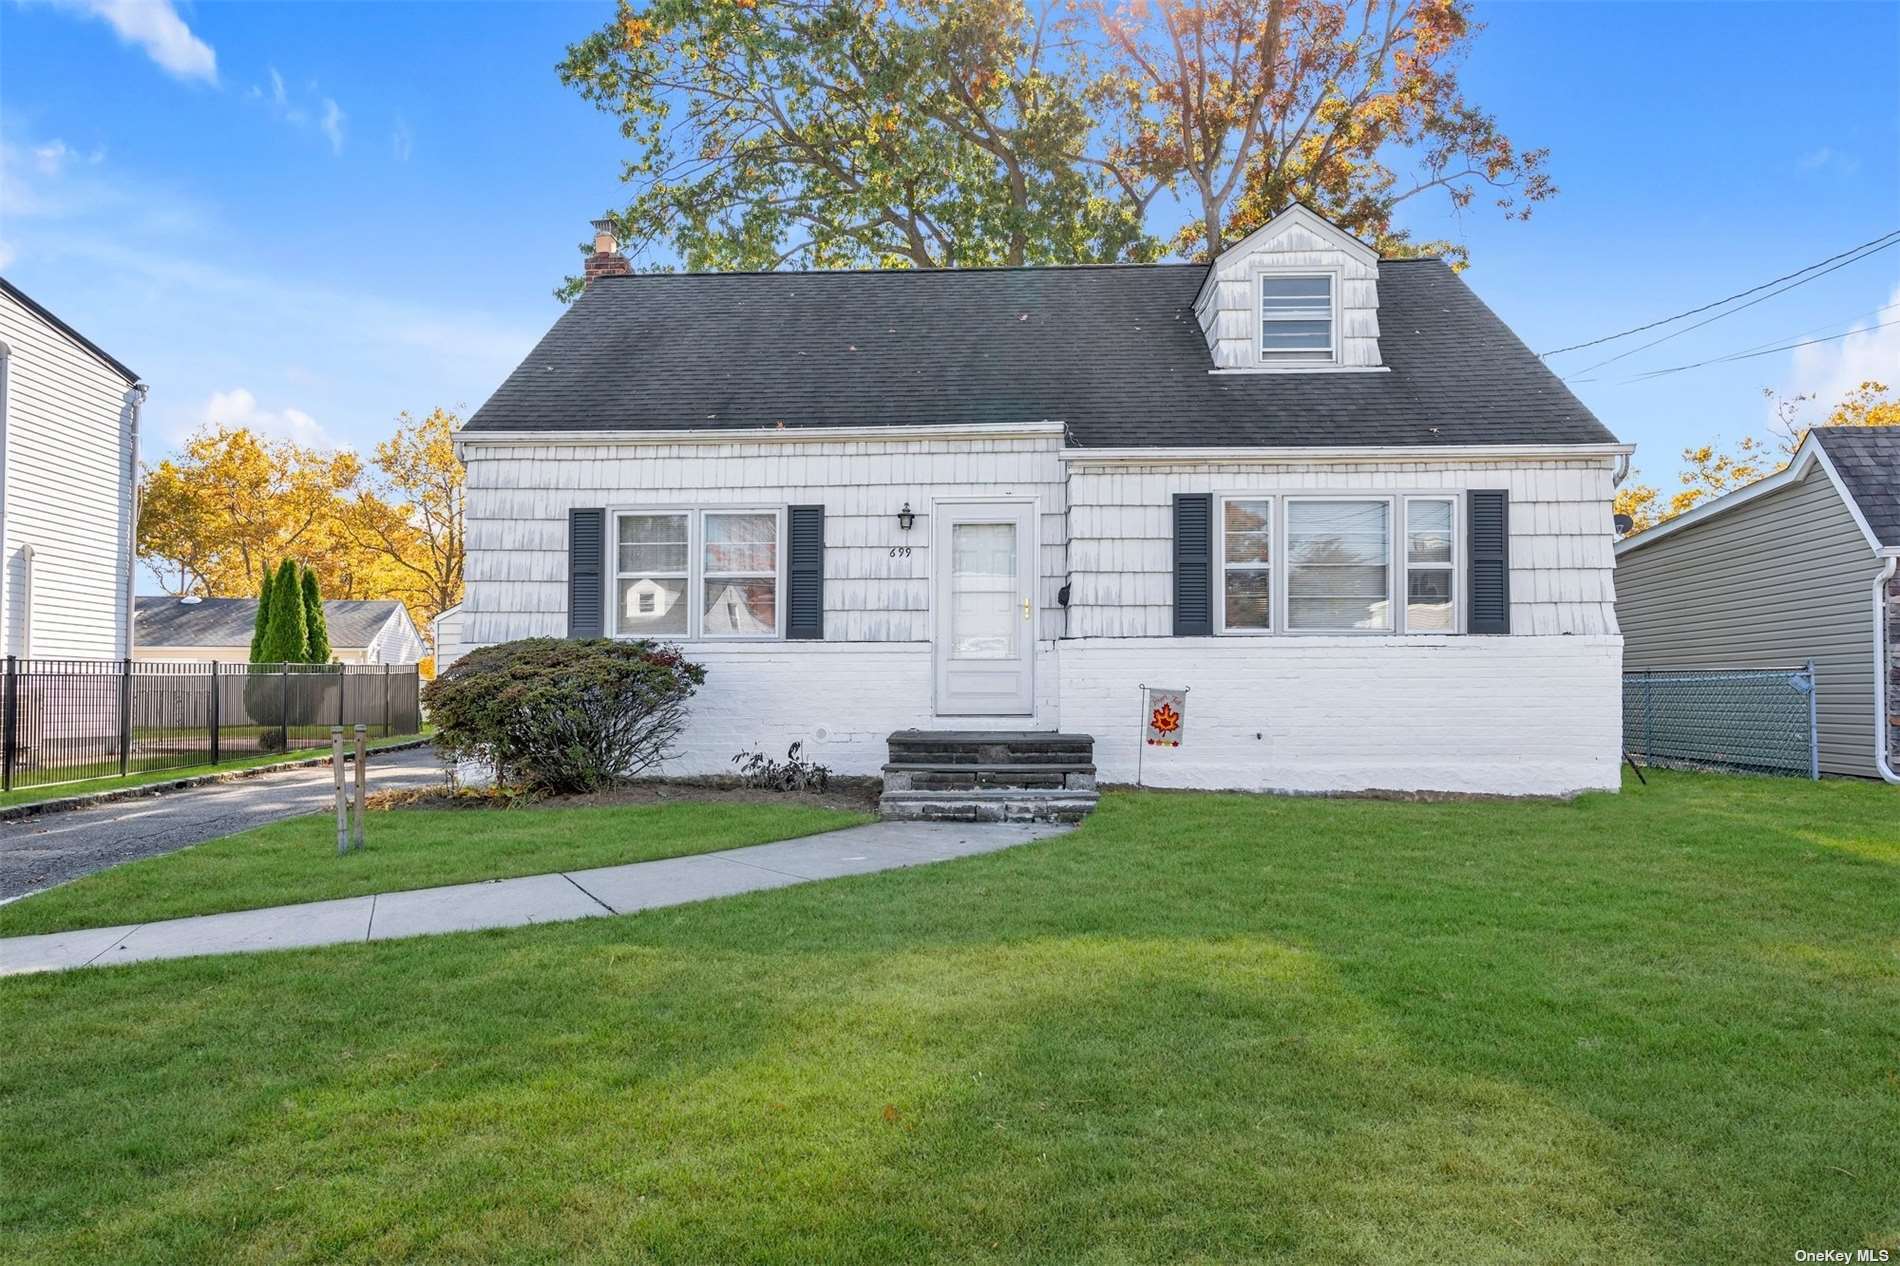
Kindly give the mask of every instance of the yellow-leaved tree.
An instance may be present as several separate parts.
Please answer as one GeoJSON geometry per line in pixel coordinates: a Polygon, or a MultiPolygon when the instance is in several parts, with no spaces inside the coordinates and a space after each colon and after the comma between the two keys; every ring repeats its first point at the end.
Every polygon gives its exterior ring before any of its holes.
{"type": "Polygon", "coordinates": [[[427,639],[435,614],[460,600],[463,550],[462,468],[452,452],[457,416],[439,408],[420,420],[402,413],[395,434],[377,445],[370,465],[348,450],[328,451],[261,437],[246,428],[210,428],[190,438],[179,453],[147,469],[140,482],[139,556],[169,593],[210,597],[254,597],[266,569],[289,557],[311,567],[328,599],[401,599],[427,639]]]}
{"type": "Polygon", "coordinates": [[[1887,384],[1867,379],[1845,397],[1817,422],[1804,421],[1802,406],[1815,398],[1810,394],[1784,398],[1770,388],[1763,393],[1773,403],[1776,415],[1772,441],[1745,436],[1731,450],[1714,443],[1682,450],[1681,489],[1667,496],[1657,486],[1641,482],[1637,471],[1616,493],[1614,511],[1631,516],[1631,535],[1683,514],[1703,501],[1741,487],[1786,468],[1813,426],[1900,426],[1900,398],[1893,397],[1887,384]]]}

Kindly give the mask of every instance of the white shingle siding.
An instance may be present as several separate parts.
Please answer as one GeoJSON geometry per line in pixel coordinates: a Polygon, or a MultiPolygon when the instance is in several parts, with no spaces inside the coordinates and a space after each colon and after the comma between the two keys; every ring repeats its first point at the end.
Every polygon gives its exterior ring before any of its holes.
{"type": "Polygon", "coordinates": [[[1095,466],[1074,462],[1069,487],[1070,574],[1073,584],[1066,631],[1071,638],[1167,636],[1172,632],[1172,496],[1177,493],[1259,494],[1459,492],[1474,488],[1506,488],[1510,495],[1512,633],[1535,635],[1615,635],[1614,551],[1610,504],[1613,493],[1613,464],[1608,458],[1542,462],[1359,462],[1284,464],[1217,463],[1095,466]]]}
{"type": "Polygon", "coordinates": [[[1039,506],[1041,638],[1060,636],[1063,615],[1055,597],[1063,581],[1066,511],[1059,436],[1024,438],[573,446],[478,444],[466,448],[468,553],[461,631],[466,646],[484,645],[526,636],[564,636],[567,628],[567,513],[571,508],[823,504],[825,508],[825,635],[828,642],[929,642],[931,502],[938,498],[1035,497],[1039,506]],[[911,531],[900,531],[896,515],[907,502],[918,517],[911,531]],[[909,546],[909,557],[891,557],[895,546],[909,546]]]}
{"type": "Polygon", "coordinates": [[[6,610],[0,617],[6,652],[45,658],[109,659],[123,655],[127,529],[131,511],[129,382],[90,352],[7,293],[0,291],[0,338],[10,349],[6,371],[6,460],[4,565],[6,610]],[[21,642],[27,626],[24,547],[32,546],[30,649],[21,642]]]}

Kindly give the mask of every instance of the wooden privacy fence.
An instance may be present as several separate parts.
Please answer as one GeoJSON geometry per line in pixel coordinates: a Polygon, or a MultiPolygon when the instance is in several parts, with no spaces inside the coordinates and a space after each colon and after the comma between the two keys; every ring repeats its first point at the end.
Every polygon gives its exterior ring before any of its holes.
{"type": "Polygon", "coordinates": [[[375,738],[420,732],[419,674],[415,665],[224,664],[209,662],[30,660],[8,656],[0,689],[0,781],[5,790],[221,762],[246,757],[329,747],[331,726],[363,724],[375,738]]]}

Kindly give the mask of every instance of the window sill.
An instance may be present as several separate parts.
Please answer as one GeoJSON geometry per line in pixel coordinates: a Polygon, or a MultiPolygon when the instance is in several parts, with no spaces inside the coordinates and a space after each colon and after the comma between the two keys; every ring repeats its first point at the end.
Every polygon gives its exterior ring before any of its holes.
{"type": "Polygon", "coordinates": [[[1313,374],[1358,374],[1391,372],[1388,366],[1355,366],[1313,363],[1309,364],[1263,365],[1212,368],[1207,371],[1210,375],[1313,374]]]}

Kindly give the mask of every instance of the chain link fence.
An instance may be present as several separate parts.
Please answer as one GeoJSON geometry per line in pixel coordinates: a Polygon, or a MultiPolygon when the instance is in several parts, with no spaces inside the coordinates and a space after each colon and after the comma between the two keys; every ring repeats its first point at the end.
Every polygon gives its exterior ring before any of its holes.
{"type": "Polygon", "coordinates": [[[1624,748],[1633,759],[1647,765],[1703,770],[1820,777],[1814,669],[1811,661],[1799,668],[1626,671],[1623,676],[1624,748]]]}
{"type": "Polygon", "coordinates": [[[208,662],[29,660],[8,656],[0,683],[0,789],[7,790],[194,766],[303,749],[329,749],[331,726],[363,723],[374,738],[414,734],[422,728],[416,665],[223,664],[208,662]]]}

